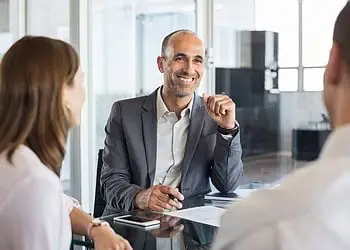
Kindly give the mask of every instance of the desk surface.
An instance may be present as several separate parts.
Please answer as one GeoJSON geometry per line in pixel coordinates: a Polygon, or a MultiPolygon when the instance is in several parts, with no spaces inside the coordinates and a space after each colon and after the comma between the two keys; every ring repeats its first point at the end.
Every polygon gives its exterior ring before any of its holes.
{"type": "MultiPolygon", "coordinates": [[[[134,250],[165,250],[169,249],[173,250],[192,249],[190,250],[201,249],[209,249],[214,238],[217,228],[212,226],[168,216],[150,212],[146,212],[148,216],[153,216],[161,221],[160,229],[146,230],[142,228],[114,222],[113,219],[116,216],[122,214],[113,214],[106,216],[100,218],[107,221],[108,221],[115,232],[121,235],[129,241],[134,250]]],[[[184,201],[183,206],[185,208],[207,205],[215,205],[210,200],[206,200],[202,197],[198,197],[184,201]]],[[[77,240],[73,240],[73,245],[86,245],[93,246],[91,242],[85,242],[77,240]]],[[[145,213],[144,211],[136,210],[126,214],[134,214],[145,213]]]]}

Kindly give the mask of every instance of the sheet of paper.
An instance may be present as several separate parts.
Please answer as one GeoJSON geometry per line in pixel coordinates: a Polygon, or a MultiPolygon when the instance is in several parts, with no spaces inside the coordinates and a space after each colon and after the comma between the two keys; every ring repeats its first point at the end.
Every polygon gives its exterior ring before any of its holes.
{"type": "Polygon", "coordinates": [[[259,189],[239,189],[235,190],[235,193],[241,198],[246,198],[250,196],[251,196],[252,193],[258,190],[259,189]]]}
{"type": "Polygon", "coordinates": [[[179,210],[176,211],[166,212],[164,214],[176,217],[201,223],[213,226],[219,227],[220,225],[220,219],[223,214],[225,211],[225,209],[220,208],[212,206],[199,206],[201,207],[197,207],[179,210]]]}

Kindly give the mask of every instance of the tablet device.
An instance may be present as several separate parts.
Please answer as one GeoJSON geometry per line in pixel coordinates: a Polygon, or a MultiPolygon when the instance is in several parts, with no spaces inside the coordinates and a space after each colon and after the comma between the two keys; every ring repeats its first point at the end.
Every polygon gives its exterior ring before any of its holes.
{"type": "Polygon", "coordinates": [[[126,215],[122,216],[114,217],[113,220],[116,221],[131,224],[140,226],[144,227],[148,227],[161,224],[159,220],[149,219],[133,215],[126,215]]]}

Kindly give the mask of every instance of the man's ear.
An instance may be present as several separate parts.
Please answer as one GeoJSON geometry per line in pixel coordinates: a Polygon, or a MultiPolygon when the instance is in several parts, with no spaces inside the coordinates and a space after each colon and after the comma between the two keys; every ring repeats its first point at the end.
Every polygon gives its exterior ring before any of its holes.
{"type": "Polygon", "coordinates": [[[165,61],[164,63],[164,58],[162,56],[158,56],[157,58],[157,62],[158,68],[161,73],[164,73],[164,67],[165,65],[164,66],[165,61]]]}
{"type": "Polygon", "coordinates": [[[334,85],[339,83],[339,79],[341,76],[341,54],[339,45],[337,43],[333,43],[330,53],[329,58],[328,65],[327,63],[325,74],[325,83],[334,85]]]}

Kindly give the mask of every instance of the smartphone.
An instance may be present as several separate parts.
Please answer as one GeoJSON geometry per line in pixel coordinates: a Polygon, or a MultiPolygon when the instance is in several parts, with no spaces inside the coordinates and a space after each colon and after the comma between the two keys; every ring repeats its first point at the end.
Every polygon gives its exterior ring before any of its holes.
{"type": "Polygon", "coordinates": [[[149,219],[133,215],[123,215],[125,216],[121,216],[115,217],[113,219],[114,221],[126,223],[144,227],[147,227],[160,225],[160,221],[159,220],[149,219]]]}

